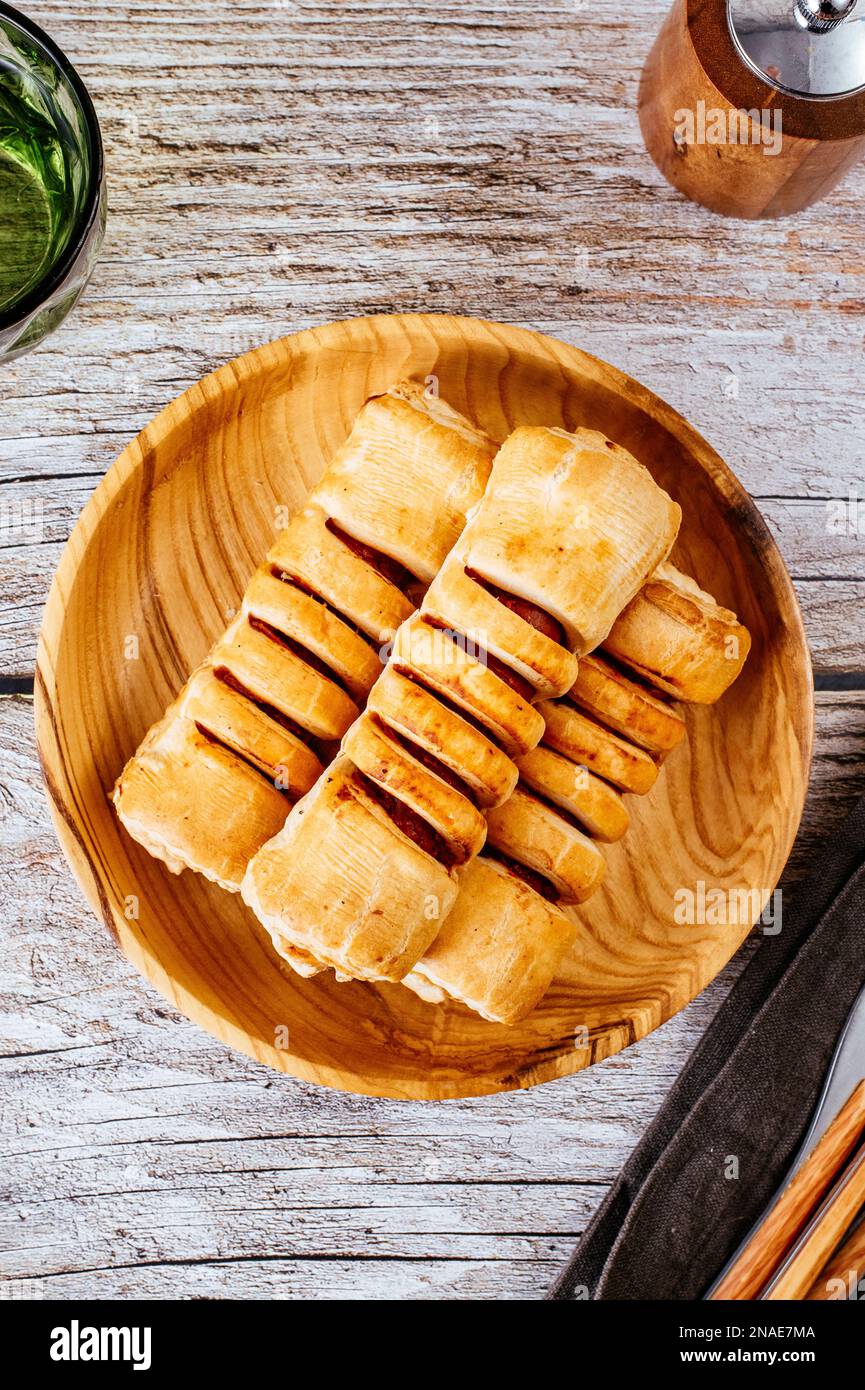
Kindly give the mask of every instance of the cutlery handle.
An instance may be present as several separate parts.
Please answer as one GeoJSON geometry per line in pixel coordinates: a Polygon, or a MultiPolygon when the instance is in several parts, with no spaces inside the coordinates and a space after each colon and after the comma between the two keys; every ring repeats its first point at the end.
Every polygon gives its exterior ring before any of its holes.
{"type": "Polygon", "coordinates": [[[818,1301],[849,1296],[851,1292],[856,1293],[860,1283],[865,1277],[865,1222],[864,1220],[819,1275],[812,1285],[806,1296],[809,1301],[818,1301]],[[841,1285],[846,1286],[847,1294],[842,1294],[841,1285]]]}
{"type": "Polygon", "coordinates": [[[800,1242],[773,1279],[763,1296],[766,1301],[795,1300],[804,1299],[819,1272],[865,1200],[865,1149],[863,1149],[841,1177],[815,1216],[800,1242]]]}
{"type": "Polygon", "coordinates": [[[712,1301],[756,1299],[786,1252],[805,1227],[810,1217],[856,1148],[865,1128],[865,1080],[858,1085],[803,1164],[789,1182],[721,1281],[709,1296],[712,1301]]]}

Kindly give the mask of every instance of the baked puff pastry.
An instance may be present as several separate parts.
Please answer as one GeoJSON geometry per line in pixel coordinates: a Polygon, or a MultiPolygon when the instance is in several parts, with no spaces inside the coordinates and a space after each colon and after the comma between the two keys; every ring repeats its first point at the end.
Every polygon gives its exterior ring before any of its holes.
{"type": "Polygon", "coordinates": [[[441,1002],[447,998],[461,1001],[487,1020],[513,1025],[532,1012],[549,988],[565,954],[573,947],[579,928],[559,910],[496,861],[483,856],[475,860],[461,876],[459,897],[437,935],[404,983],[429,1002],[441,1002]]]}
{"type": "Polygon", "coordinates": [[[276,949],[294,966],[299,959],[305,974],[327,965],[344,977],[376,981],[399,981],[429,946],[457,898],[457,881],[452,867],[442,863],[431,854],[432,840],[421,846],[397,824],[372,784],[346,756],[339,756],[309,794],[293,808],[280,832],[257,853],[245,875],[242,896],[271,934],[276,949]]]}
{"type": "Polygon", "coordinates": [[[594,838],[609,843],[621,839],[629,829],[630,817],[621,794],[612,786],[594,773],[543,744],[517,761],[521,783],[580,823],[586,832],[594,838]]]}
{"type": "Polygon", "coordinates": [[[490,486],[457,548],[468,569],[483,582],[542,609],[562,626],[566,646],[579,656],[603,642],[618,615],[669,553],[681,523],[681,509],[654,481],[648,471],[628,451],[596,431],[580,429],[570,434],[561,429],[527,426],[516,429],[496,455],[490,486]]]}
{"type": "Polygon", "coordinates": [[[715,703],[738,677],[750,651],[751,636],[733,612],[722,607],[692,579],[669,562],[659,566],[643,588],[620,614],[604,644],[607,651],[656,687],[683,701],[704,704],[715,703]]]}
{"type": "Polygon", "coordinates": [[[228,747],[207,736],[196,723],[174,713],[152,729],[138,751],[134,767],[128,767],[118,780],[114,797],[122,804],[123,822],[130,834],[175,874],[191,867],[222,887],[235,892],[250,856],[283,825],[287,807],[285,796],[250,764],[233,756],[228,747]]]}
{"type": "Polygon", "coordinates": [[[544,702],[541,708],[546,721],[544,740],[547,745],[568,758],[578,766],[585,767],[622,791],[643,795],[651,790],[658,777],[658,765],[648,753],[587,716],[566,701],[544,702]]]}
{"type": "Polygon", "coordinates": [[[484,651],[473,649],[473,642],[467,644],[462,633],[430,624],[423,609],[399,629],[395,639],[391,661],[394,669],[421,683],[487,729],[507,754],[526,752],[538,742],[544,731],[544,718],[530,703],[533,693],[531,687],[517,686],[506,669],[496,669],[484,651]]]}
{"type": "Polygon", "coordinates": [[[563,902],[582,902],[591,896],[602,880],[605,868],[603,856],[591,839],[557,810],[518,786],[512,797],[502,806],[487,812],[489,844],[509,859],[543,879],[544,886],[550,884],[563,902]]]}
{"type": "MultiPolygon", "coordinates": [[[[314,786],[340,739],[357,719],[383,666],[383,648],[411,613],[484,492],[495,450],[494,443],[451,408],[412,382],[403,382],[363,406],[348,437],[303,508],[280,534],[248,585],[238,615],[119,777],[112,799],[128,832],[174,871],[191,868],[237,892],[250,858],[281,827],[293,804],[314,786]]],[[[298,951],[295,963],[309,973],[318,966],[298,951]]]]}
{"type": "MultiPolygon", "coordinates": [[[[675,537],[680,512],[637,461],[598,434],[517,429],[497,454],[486,490],[434,579],[417,613],[399,627],[385,674],[370,695],[370,709],[343,736],[342,755],[399,839],[406,837],[431,860],[430,871],[436,878],[472,863],[489,833],[495,852],[521,860],[523,870],[571,901],[580,901],[595,888],[605,867],[599,851],[563,808],[557,810],[518,786],[514,758],[532,752],[547,728],[537,700],[567,692],[578,676],[574,647],[586,641],[588,605],[617,589],[629,597],[666,554],[675,537]],[[629,519],[623,527],[615,509],[625,508],[629,519]],[[640,522],[630,519],[636,493],[640,522]]],[[[270,929],[290,963],[295,948],[330,966],[339,955],[330,938],[319,946],[314,925],[301,928],[295,910],[295,880],[303,861],[300,816],[291,816],[283,831],[251,861],[241,892],[270,929]]],[[[347,856],[357,856],[354,843],[346,838],[345,853],[327,820],[329,804],[320,781],[303,803],[303,843],[327,842],[329,882],[319,878],[316,889],[326,898],[339,899],[347,856]]],[[[387,967],[408,973],[413,965],[403,943],[387,967]]],[[[376,874],[377,850],[370,848],[369,873],[376,874]]],[[[352,966],[343,956],[335,968],[350,975],[352,966]]],[[[342,925],[348,941],[354,929],[347,917],[342,925]]]]}
{"type": "Polygon", "coordinates": [[[364,412],[362,434],[337,455],[315,492],[318,505],[357,541],[378,550],[382,548],[421,581],[430,583],[465,525],[466,516],[483,494],[478,458],[491,464],[496,450],[490,439],[439,397],[415,382],[402,382],[383,397],[371,399],[364,412]]]}
{"type": "Polygon", "coordinates": [[[683,715],[676,707],[627,675],[609,661],[596,653],[583,658],[577,679],[569,693],[569,698],[583,710],[627,739],[655,755],[664,756],[679,744],[684,737],[686,728],[683,715]]]}
{"type": "Polygon", "coordinates": [[[512,760],[482,727],[469,722],[458,708],[443,702],[440,695],[400,672],[392,663],[384,671],[369,696],[368,710],[390,728],[393,733],[409,741],[417,750],[436,760],[464,782],[473,800],[481,807],[497,805],[508,798],[516,784],[518,771],[512,760]]]}
{"type": "MultiPolygon", "coordinates": [[[[514,1025],[533,1010],[546,992],[578,932],[558,906],[586,899],[601,879],[604,865],[593,841],[615,841],[627,833],[629,818],[624,793],[646,794],[658,778],[658,763],[684,738],[685,724],[681,711],[602,653],[582,656],[578,675],[566,698],[539,704],[547,723],[542,744],[516,758],[520,779],[516,793],[488,814],[488,841],[482,856],[460,873],[460,893],[438,936],[404,982],[427,1001],[461,1000],[485,1018],[514,1025]]],[[[676,613],[684,629],[678,633],[667,623],[668,646],[656,649],[654,683],[679,694],[719,689],[734,668],[725,666],[718,677],[718,629],[702,618],[707,611],[729,638],[745,632],[731,613],[715,613],[708,595],[702,595],[700,615],[676,613]],[[701,685],[681,680],[690,654],[689,672],[701,672],[701,685]]],[[[682,575],[676,586],[693,594],[696,586],[682,575]]],[[[643,589],[630,606],[638,611],[643,603],[643,589]]],[[[637,622],[632,640],[646,642],[637,622]]],[[[746,633],[738,654],[748,653],[746,633]]],[[[633,662],[638,648],[627,648],[633,662]]]]}

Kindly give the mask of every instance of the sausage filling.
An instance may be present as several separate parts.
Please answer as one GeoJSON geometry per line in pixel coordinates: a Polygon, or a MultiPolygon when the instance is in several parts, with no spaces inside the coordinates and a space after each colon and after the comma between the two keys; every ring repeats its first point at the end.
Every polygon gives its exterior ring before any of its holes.
{"type": "Polygon", "coordinates": [[[401,592],[413,603],[415,607],[419,606],[427,587],[422,581],[398,561],[356,539],[343,530],[331,517],[325,523],[328,530],[333,534],[356,555],[401,592]]]}
{"type": "Polygon", "coordinates": [[[294,639],[282,633],[257,617],[250,615],[248,621],[251,627],[290,651],[302,661],[342,690],[345,694],[349,694],[342,679],[319,657],[294,639]]]}
{"type": "Polygon", "coordinates": [[[446,868],[450,869],[462,861],[442,835],[416,812],[407,806],[358,769],[357,774],[369,796],[378,803],[398,829],[404,834],[419,848],[446,868]]]}
{"type": "Polygon", "coordinates": [[[560,622],[542,608],[503,590],[471,569],[466,569],[467,576],[489,592],[501,603],[552,641],[561,646],[566,646],[564,630],[560,622]]]}
{"type": "Polygon", "coordinates": [[[534,890],[548,902],[558,903],[560,895],[555,886],[542,874],[521,864],[488,843],[482,851],[482,856],[492,859],[501,864],[510,874],[524,882],[534,890]]]}

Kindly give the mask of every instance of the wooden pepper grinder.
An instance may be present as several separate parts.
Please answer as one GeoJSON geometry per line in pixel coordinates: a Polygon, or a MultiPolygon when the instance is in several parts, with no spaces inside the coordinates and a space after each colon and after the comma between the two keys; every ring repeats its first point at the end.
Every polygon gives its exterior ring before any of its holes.
{"type": "Polygon", "coordinates": [[[664,176],[687,197],[717,212],[740,218],[778,217],[799,211],[825,196],[865,151],[865,0],[675,0],[646,63],[640,84],[639,118],[647,149],[664,176]]]}

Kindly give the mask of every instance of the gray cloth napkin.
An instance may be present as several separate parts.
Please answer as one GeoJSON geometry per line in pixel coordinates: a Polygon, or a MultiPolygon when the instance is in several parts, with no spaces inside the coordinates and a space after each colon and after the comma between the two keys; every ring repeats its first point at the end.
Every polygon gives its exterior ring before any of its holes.
{"type": "Polygon", "coordinates": [[[778,1189],[803,1139],[838,1037],[865,979],[865,797],[824,852],[813,873],[784,892],[782,932],[765,937],[696,1048],[661,1109],[602,1204],[547,1298],[614,1300],[694,1300],[702,1297],[778,1189]],[[739,1159],[739,1179],[724,1176],[728,1155],[739,1159]]]}

